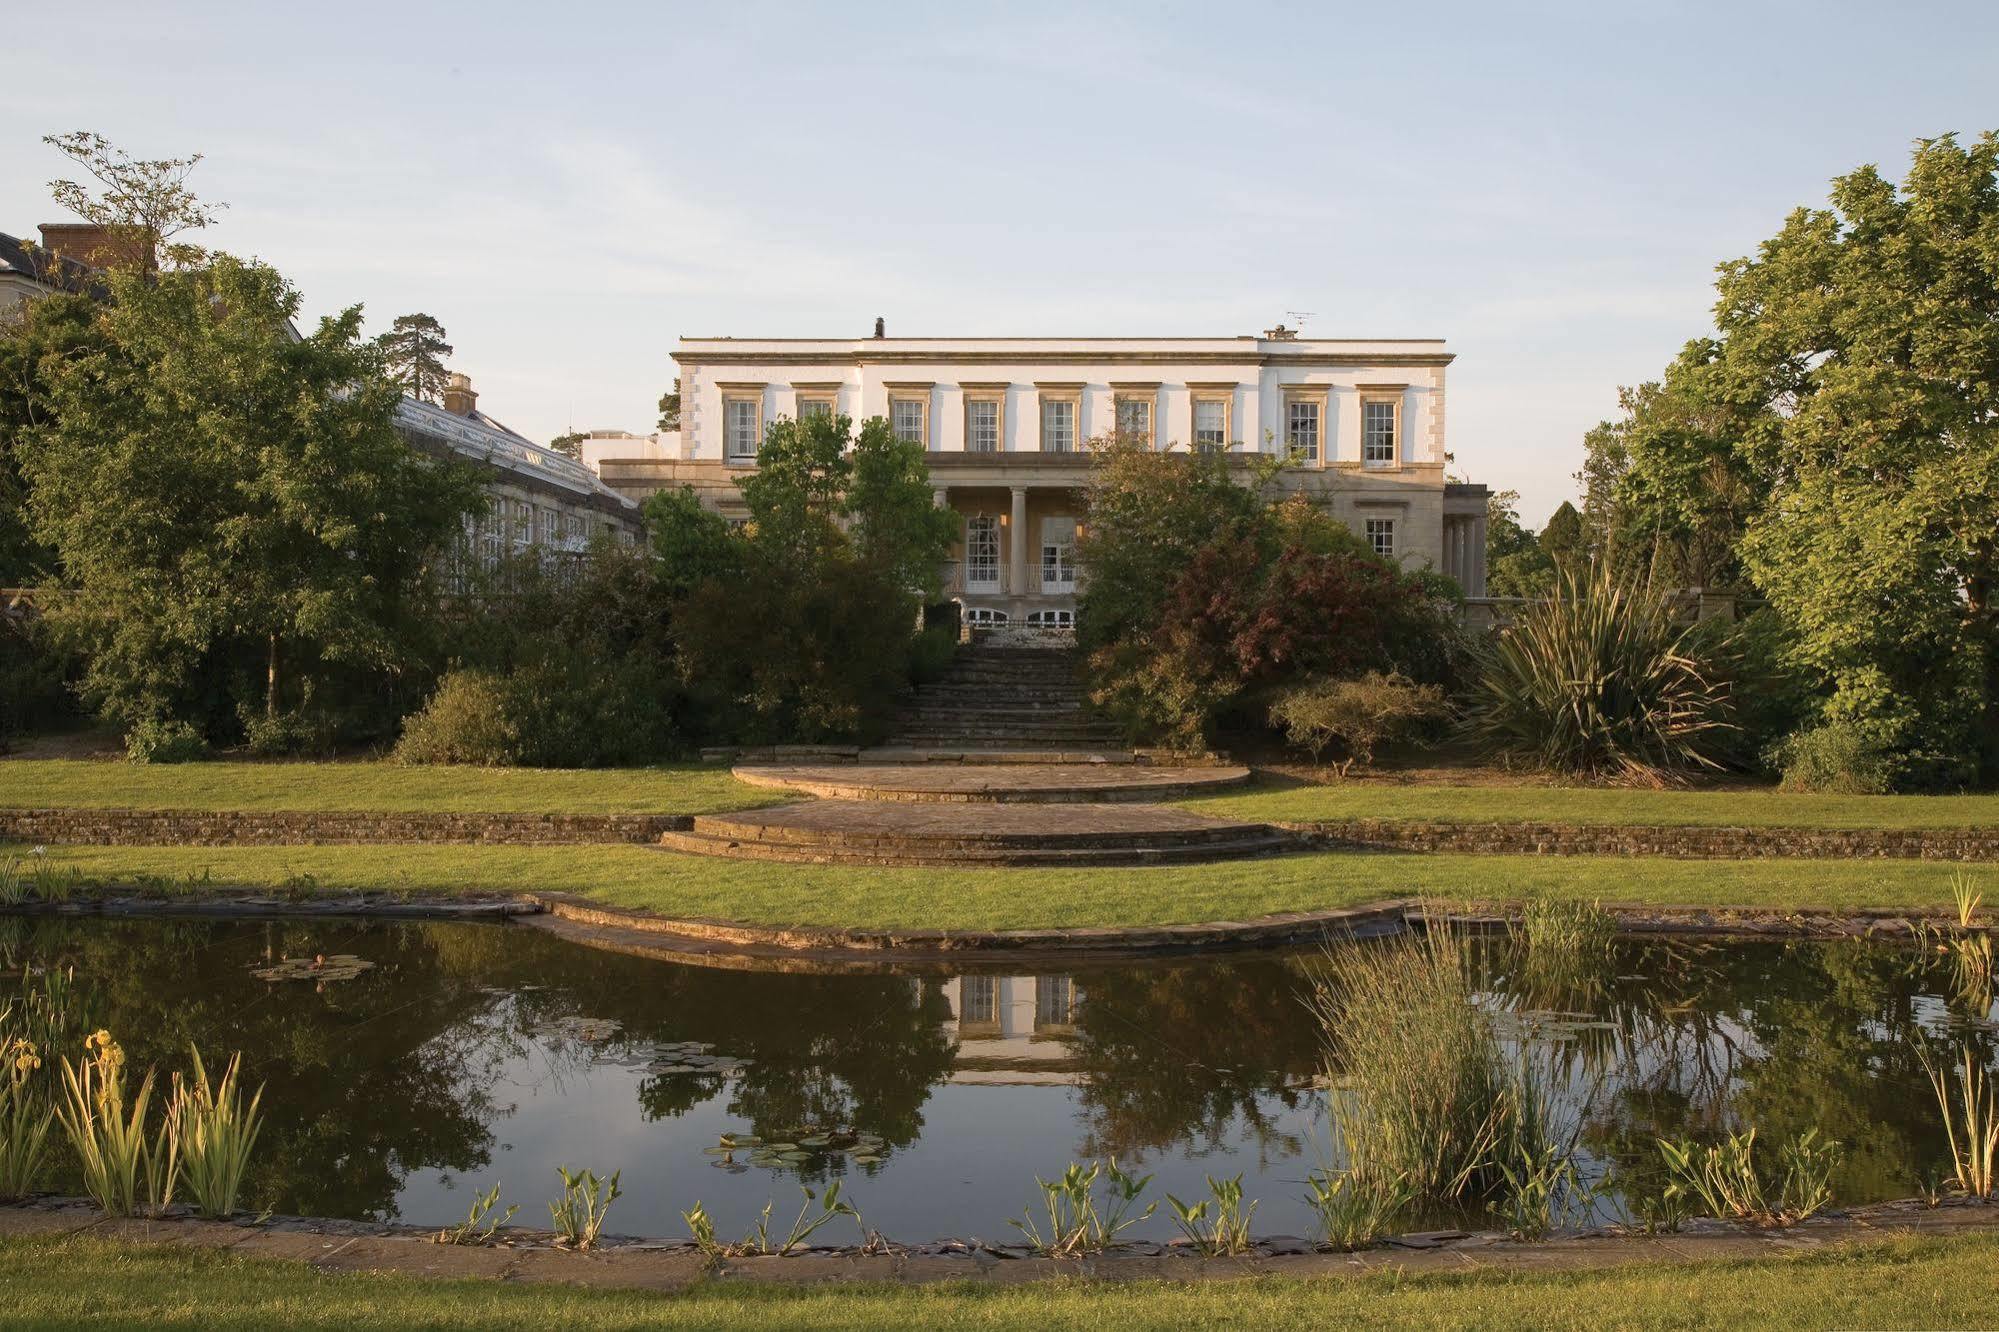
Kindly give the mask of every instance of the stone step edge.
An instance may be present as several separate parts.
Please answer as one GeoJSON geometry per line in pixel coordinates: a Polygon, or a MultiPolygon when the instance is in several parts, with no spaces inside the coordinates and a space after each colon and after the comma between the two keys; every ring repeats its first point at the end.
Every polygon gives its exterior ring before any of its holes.
{"type": "Polygon", "coordinates": [[[1192,781],[1121,787],[1084,786],[1035,788],[1001,787],[962,791],[930,790],[812,780],[781,780],[755,773],[753,769],[734,772],[737,780],[766,789],[787,790],[826,799],[926,804],[1051,803],[1159,803],[1223,792],[1250,781],[1250,775],[1209,782],[1192,781]]]}
{"type": "Polygon", "coordinates": [[[1133,868],[1211,864],[1295,854],[1304,848],[1281,836],[1159,846],[986,847],[967,849],[880,847],[775,841],[709,836],[693,833],[666,833],[657,844],[661,851],[726,859],[796,864],[865,866],[875,868],[1133,868]]]}
{"type": "MultiPolygon", "coordinates": [[[[1173,828],[1096,830],[1086,827],[1023,831],[970,829],[954,831],[771,824],[719,815],[696,817],[690,830],[667,829],[662,836],[693,837],[838,850],[909,850],[927,852],[1022,850],[1145,850],[1200,846],[1259,838],[1273,838],[1301,849],[1308,844],[1295,834],[1259,823],[1224,821],[1173,828]]],[[[872,805],[884,802],[853,802],[872,805]]]]}

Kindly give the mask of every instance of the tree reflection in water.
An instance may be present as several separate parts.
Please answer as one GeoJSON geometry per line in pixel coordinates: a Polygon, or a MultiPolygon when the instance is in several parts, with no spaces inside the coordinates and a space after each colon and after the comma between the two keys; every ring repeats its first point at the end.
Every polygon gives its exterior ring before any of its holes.
{"type": "MultiPolygon", "coordinates": [[[[1265,1198],[1287,1191],[1322,1155],[1321,1036],[1299,998],[1313,953],[1082,968],[1064,976],[809,975],[677,965],[586,948],[531,928],[429,923],[0,920],[0,993],[10,992],[24,966],[73,966],[88,1000],[87,1023],[112,1028],[137,1063],[181,1067],[190,1042],[208,1055],[244,1050],[247,1080],[266,1083],[267,1122],[247,1191],[253,1207],[387,1219],[419,1170],[495,1176],[520,1097],[587,1098],[635,1124],[671,1123],[705,1110],[757,1135],[836,1125],[881,1138],[883,1160],[865,1167],[896,1194],[952,1187],[952,1167],[897,1156],[924,1139],[955,1155],[980,1151],[979,1104],[1035,1115],[1037,1165],[1090,1155],[1191,1163],[1220,1176],[1247,1170],[1265,1198]],[[262,982],[249,969],[270,958],[355,952],[377,965],[351,982],[262,982]],[[662,1047],[711,1049],[723,1068],[647,1072],[662,1047]],[[1023,1006],[1019,1030],[1003,1030],[998,995],[1023,1006]],[[604,1063],[635,1065],[631,1079],[601,1077],[604,1063]],[[939,1089],[954,1083],[948,1116],[937,1113],[939,1089]]],[[[1743,944],[1623,941],[1597,973],[1552,979],[1525,967],[1507,940],[1489,940],[1479,949],[1481,1000],[1506,1015],[1506,1031],[1544,1056],[1589,1152],[1636,1180],[1658,1171],[1655,1136],[1710,1135],[1744,1122],[1777,1139],[1813,1127],[1847,1145],[1836,1189],[1846,1201],[1906,1195],[1945,1159],[1942,1133],[1913,1039],[1918,1030],[1971,1040],[1988,1067],[1996,1054],[1991,1008],[1952,1003],[1947,965],[1908,949],[1852,943],[1743,944]]],[[[982,1218],[1018,1208],[1013,1193],[963,1202],[982,1218]]],[[[836,1153],[798,1168],[806,1178],[855,1168],[836,1153]]]]}

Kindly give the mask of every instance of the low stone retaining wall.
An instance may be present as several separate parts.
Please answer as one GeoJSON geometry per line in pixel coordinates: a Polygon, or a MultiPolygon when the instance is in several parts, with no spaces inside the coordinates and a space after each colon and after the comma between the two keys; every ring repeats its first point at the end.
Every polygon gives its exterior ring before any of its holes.
{"type": "Polygon", "coordinates": [[[210,811],[63,808],[59,809],[0,809],[0,841],[111,846],[241,846],[399,844],[468,844],[555,845],[653,843],[664,833],[691,827],[690,816],[658,814],[577,814],[330,811],[210,811]]]}
{"type": "Polygon", "coordinates": [[[1332,848],[1481,854],[1651,857],[1701,859],[1912,859],[1946,861],[1999,861],[1999,828],[1899,830],[1663,825],[1603,825],[1501,822],[1443,822],[1370,819],[1276,822],[1271,825],[1306,835],[1319,845],[1332,848]]]}

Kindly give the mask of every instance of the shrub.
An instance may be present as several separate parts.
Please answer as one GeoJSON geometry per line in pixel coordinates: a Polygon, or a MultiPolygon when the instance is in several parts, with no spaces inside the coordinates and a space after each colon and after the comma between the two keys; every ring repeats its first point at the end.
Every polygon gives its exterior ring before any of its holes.
{"type": "Polygon", "coordinates": [[[330,756],[337,747],[340,728],[335,718],[318,709],[300,708],[268,716],[259,711],[244,715],[243,722],[247,745],[251,753],[260,757],[330,756]]]}
{"type": "Polygon", "coordinates": [[[1433,685],[1419,685],[1400,674],[1371,671],[1357,679],[1312,682],[1284,692],[1270,708],[1271,722],[1283,726],[1290,743],[1308,748],[1316,762],[1327,745],[1338,740],[1348,753],[1340,768],[1343,775],[1356,760],[1364,766],[1372,765],[1376,745],[1403,738],[1419,726],[1445,714],[1443,689],[1433,685]]]}
{"type": "Polygon", "coordinates": [[[913,682],[920,684],[939,680],[948,670],[957,653],[958,644],[956,633],[942,625],[925,629],[912,640],[910,651],[910,676],[913,682]]]}
{"type": "Polygon", "coordinates": [[[126,755],[130,762],[168,764],[198,761],[209,756],[208,742],[197,729],[185,722],[165,719],[147,719],[136,723],[126,735],[126,755]]]}
{"type": "Polygon", "coordinates": [[[17,618],[0,611],[0,753],[6,753],[11,738],[26,733],[35,726],[75,712],[76,698],[69,687],[73,663],[67,655],[59,652],[40,620],[31,615],[17,618]]]}
{"type": "Polygon", "coordinates": [[[510,716],[506,692],[500,680],[486,671],[455,671],[444,678],[428,704],[409,719],[392,755],[404,764],[465,764],[483,766],[511,766],[521,762],[522,746],[518,723],[510,716]]]}
{"type": "Polygon", "coordinates": [[[1736,730],[1730,718],[1730,693],[1717,647],[1675,621],[1666,599],[1651,590],[1621,585],[1606,565],[1592,573],[1558,570],[1556,597],[1527,607],[1516,622],[1497,636],[1477,686],[1469,717],[1472,730],[1490,749],[1510,759],[1561,773],[1658,783],[1717,768],[1736,730]]]}
{"type": "Polygon", "coordinates": [[[1796,731],[1771,749],[1771,762],[1781,773],[1780,789],[1787,791],[1855,795],[1882,794],[1895,789],[1898,765],[1895,757],[1871,741],[1859,726],[1847,721],[1834,721],[1796,731]]]}

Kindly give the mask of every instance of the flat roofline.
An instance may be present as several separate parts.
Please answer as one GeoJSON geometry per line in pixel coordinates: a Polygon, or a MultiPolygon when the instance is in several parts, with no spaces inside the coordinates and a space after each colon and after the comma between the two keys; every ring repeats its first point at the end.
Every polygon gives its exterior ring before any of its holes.
{"type": "Polygon", "coordinates": [[[680,342],[725,342],[820,343],[850,345],[912,343],[958,343],[973,342],[1018,343],[1122,342],[1147,343],[1260,342],[1310,344],[1331,343],[1442,344],[1445,338],[1382,338],[1360,337],[1272,339],[1255,335],[1179,336],[1154,337],[1126,335],[1084,336],[1069,335],[1041,337],[1025,336],[900,336],[884,338],[864,337],[766,337],[742,335],[695,336],[682,334],[677,336],[680,342]]]}

